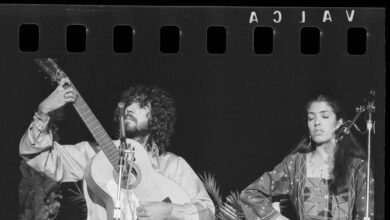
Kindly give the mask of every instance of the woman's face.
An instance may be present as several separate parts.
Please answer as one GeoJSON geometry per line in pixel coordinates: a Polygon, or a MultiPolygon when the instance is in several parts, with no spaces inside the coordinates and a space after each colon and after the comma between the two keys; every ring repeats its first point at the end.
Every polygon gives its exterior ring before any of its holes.
{"type": "Polygon", "coordinates": [[[325,143],[334,140],[334,133],[337,128],[342,124],[342,120],[337,120],[334,110],[327,102],[323,101],[313,102],[308,109],[308,126],[311,138],[317,145],[325,143]]]}

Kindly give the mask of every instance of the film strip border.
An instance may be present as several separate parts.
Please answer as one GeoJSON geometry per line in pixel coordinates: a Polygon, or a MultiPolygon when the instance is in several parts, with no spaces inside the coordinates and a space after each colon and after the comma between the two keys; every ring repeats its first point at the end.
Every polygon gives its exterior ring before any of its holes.
{"type": "MultiPolygon", "coordinates": [[[[65,32],[65,47],[68,52],[72,52],[79,53],[84,52],[87,48],[87,29],[83,24],[67,25],[65,32]]],[[[135,30],[131,25],[118,25],[113,28],[112,35],[112,48],[115,53],[131,53],[133,46],[133,41],[135,30]]],[[[272,27],[255,27],[252,34],[253,38],[253,52],[257,54],[272,54],[275,41],[276,33],[272,27]]],[[[311,54],[315,55],[320,53],[321,43],[323,32],[317,27],[303,27],[300,31],[300,52],[303,54],[311,54]]],[[[159,44],[161,53],[178,53],[180,49],[180,45],[182,30],[177,26],[164,26],[160,28],[159,44]]],[[[24,52],[38,52],[40,41],[39,39],[40,27],[36,24],[22,24],[19,28],[19,49],[24,52]]],[[[211,26],[206,29],[207,37],[207,52],[213,54],[221,54],[225,53],[227,45],[227,29],[223,26],[211,26]]],[[[348,54],[361,55],[365,54],[366,50],[367,32],[365,28],[361,27],[351,27],[346,30],[347,49],[348,54]]]]}
{"type": "MultiPolygon", "coordinates": [[[[34,52],[51,51],[75,53],[86,53],[97,50],[122,54],[133,54],[138,51],[158,51],[163,54],[179,54],[196,51],[216,55],[233,54],[274,55],[280,52],[309,55],[320,55],[324,53],[337,51],[347,55],[364,55],[370,52],[370,44],[379,39],[384,39],[384,9],[378,8],[282,8],[238,7],[164,7],[118,6],[76,6],[28,5],[24,6],[0,5],[0,26],[6,26],[4,39],[11,38],[10,42],[3,43],[8,50],[17,50],[28,53],[34,52]]],[[[378,48],[371,48],[373,52],[378,48]]]]}

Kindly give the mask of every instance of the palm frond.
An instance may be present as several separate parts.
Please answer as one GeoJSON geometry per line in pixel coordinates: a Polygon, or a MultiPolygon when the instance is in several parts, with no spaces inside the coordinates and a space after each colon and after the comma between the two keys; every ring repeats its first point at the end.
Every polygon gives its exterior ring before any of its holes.
{"type": "Polygon", "coordinates": [[[69,199],[72,203],[81,205],[81,206],[80,210],[82,215],[86,218],[88,212],[86,203],[85,196],[83,191],[79,186],[77,182],[74,182],[74,183],[76,190],[71,188],[68,188],[68,189],[72,194],[73,195],[69,196],[69,199]]]}
{"type": "Polygon", "coordinates": [[[217,220],[240,220],[244,219],[244,215],[240,206],[239,193],[237,192],[231,192],[224,202],[219,191],[219,187],[213,175],[209,173],[204,173],[203,175],[199,175],[207,191],[214,203],[216,207],[215,216],[217,220]]]}
{"type": "Polygon", "coordinates": [[[238,191],[234,191],[236,192],[231,192],[231,194],[227,196],[226,200],[228,200],[226,201],[234,207],[232,208],[234,208],[238,211],[243,211],[241,210],[240,201],[240,195],[238,191]]]}
{"type": "Polygon", "coordinates": [[[75,190],[71,188],[67,189],[73,194],[70,196],[69,195],[69,200],[72,202],[78,203],[78,202],[82,203],[80,202],[85,202],[84,194],[83,193],[80,189],[76,183],[75,182],[76,188],[78,190],[75,190]]]}
{"type": "Polygon", "coordinates": [[[220,194],[219,190],[219,186],[218,186],[214,176],[212,174],[204,172],[203,175],[199,175],[203,183],[206,190],[210,196],[214,203],[218,207],[222,206],[222,197],[220,194]]]}
{"type": "Polygon", "coordinates": [[[239,193],[240,192],[236,191],[235,192],[231,192],[226,198],[226,200],[223,204],[223,205],[219,207],[219,211],[218,216],[221,220],[239,220],[244,219],[244,215],[240,205],[239,193]]]}

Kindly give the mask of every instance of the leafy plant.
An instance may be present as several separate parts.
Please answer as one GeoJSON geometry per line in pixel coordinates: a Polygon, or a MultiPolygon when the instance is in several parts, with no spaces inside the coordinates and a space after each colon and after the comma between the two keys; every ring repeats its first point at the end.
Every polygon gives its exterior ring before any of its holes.
{"type": "Polygon", "coordinates": [[[244,215],[240,205],[239,195],[238,191],[232,192],[226,197],[225,201],[223,201],[222,197],[219,191],[219,187],[213,175],[207,173],[202,174],[204,175],[199,175],[207,191],[214,203],[216,207],[215,215],[217,220],[239,220],[244,219],[244,215]]]}
{"type": "Polygon", "coordinates": [[[59,192],[60,184],[51,179],[45,175],[41,173],[36,171],[32,168],[28,166],[24,160],[21,163],[20,168],[22,175],[22,179],[19,185],[19,196],[20,212],[18,218],[20,220],[54,220],[58,215],[60,207],[60,200],[62,197],[59,192]]]}
{"type": "Polygon", "coordinates": [[[88,210],[87,207],[84,193],[82,189],[80,188],[79,183],[82,185],[84,183],[81,181],[77,182],[74,182],[74,187],[69,187],[68,189],[72,194],[73,195],[69,196],[69,201],[75,204],[79,205],[80,209],[79,208],[80,212],[84,219],[87,219],[88,210]]]}

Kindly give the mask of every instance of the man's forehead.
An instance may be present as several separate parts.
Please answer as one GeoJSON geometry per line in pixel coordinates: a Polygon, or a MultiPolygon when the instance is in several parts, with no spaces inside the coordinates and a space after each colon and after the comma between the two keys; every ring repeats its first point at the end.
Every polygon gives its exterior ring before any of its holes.
{"type": "Polygon", "coordinates": [[[147,98],[147,96],[143,94],[139,94],[135,95],[132,97],[131,102],[144,102],[147,98]]]}

